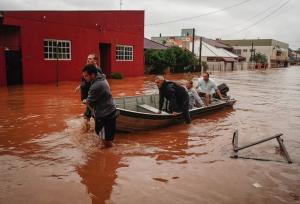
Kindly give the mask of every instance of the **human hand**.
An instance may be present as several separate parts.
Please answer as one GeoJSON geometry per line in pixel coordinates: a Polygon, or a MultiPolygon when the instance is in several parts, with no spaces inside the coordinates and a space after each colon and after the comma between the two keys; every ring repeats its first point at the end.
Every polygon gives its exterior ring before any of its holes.
{"type": "Polygon", "coordinates": [[[84,104],[86,104],[87,103],[85,98],[82,102],[84,104]]]}
{"type": "Polygon", "coordinates": [[[76,87],[74,92],[77,93],[80,89],[80,85],[76,87]]]}
{"type": "Polygon", "coordinates": [[[172,112],[172,115],[175,116],[179,115],[181,113],[176,112],[172,112]]]}

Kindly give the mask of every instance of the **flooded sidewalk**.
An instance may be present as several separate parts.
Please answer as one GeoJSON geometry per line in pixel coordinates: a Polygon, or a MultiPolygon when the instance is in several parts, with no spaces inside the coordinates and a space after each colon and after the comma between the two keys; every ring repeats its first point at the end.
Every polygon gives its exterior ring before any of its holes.
{"type": "MultiPolygon", "coordinates": [[[[229,95],[238,100],[233,109],[213,113],[194,119],[190,125],[182,124],[148,132],[126,133],[117,133],[114,146],[109,149],[104,149],[100,140],[92,131],[86,132],[83,127],[82,114],[84,107],[79,100],[79,95],[74,93],[77,82],[61,82],[57,88],[55,84],[0,87],[0,203],[136,203],[288,203],[300,203],[300,67],[290,67],[292,68],[280,69],[226,72],[215,72],[210,76],[219,83],[226,82],[230,88],[229,95]],[[294,163],[289,165],[279,153],[277,141],[273,140],[240,152],[240,156],[272,160],[268,162],[230,158],[232,147],[231,143],[233,131],[239,130],[239,144],[246,144],[282,132],[285,145],[294,163]],[[252,185],[256,183],[260,184],[259,188],[252,185]]],[[[158,92],[153,82],[154,76],[109,80],[114,97],[158,92]]],[[[180,83],[194,76],[187,74],[165,76],[180,83]]]]}

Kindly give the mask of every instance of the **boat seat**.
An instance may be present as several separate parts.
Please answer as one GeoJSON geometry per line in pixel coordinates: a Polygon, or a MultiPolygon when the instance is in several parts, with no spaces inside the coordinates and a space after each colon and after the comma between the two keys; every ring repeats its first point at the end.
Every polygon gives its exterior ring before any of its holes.
{"type": "MultiPolygon", "coordinates": [[[[145,109],[151,112],[156,113],[160,110],[156,108],[148,105],[146,104],[138,104],[137,106],[141,108],[145,109]]],[[[169,114],[167,112],[161,111],[161,114],[169,114]]]]}

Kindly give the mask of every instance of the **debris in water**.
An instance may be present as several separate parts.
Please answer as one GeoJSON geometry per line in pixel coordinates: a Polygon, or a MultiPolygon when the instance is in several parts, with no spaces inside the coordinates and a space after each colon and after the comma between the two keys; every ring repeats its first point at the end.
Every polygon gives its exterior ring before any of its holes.
{"type": "Polygon", "coordinates": [[[263,186],[258,183],[255,183],[251,185],[255,186],[254,187],[258,188],[262,188],[263,186]]]}

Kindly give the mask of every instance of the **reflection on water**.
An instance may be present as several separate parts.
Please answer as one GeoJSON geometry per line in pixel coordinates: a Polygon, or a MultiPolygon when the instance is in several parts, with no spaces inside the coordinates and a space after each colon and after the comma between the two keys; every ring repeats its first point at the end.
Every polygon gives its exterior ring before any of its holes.
{"type": "MultiPolygon", "coordinates": [[[[97,136],[91,131],[85,133],[80,115],[84,108],[74,90],[77,83],[69,82],[61,83],[57,89],[54,84],[46,85],[31,85],[0,88],[0,203],[77,203],[234,203],[300,203],[300,141],[299,137],[300,127],[300,67],[293,68],[262,71],[246,71],[219,73],[211,74],[217,82],[226,82],[230,88],[230,95],[234,96],[238,101],[234,108],[212,113],[196,119],[189,125],[181,124],[158,130],[126,134],[122,133],[117,134],[114,147],[106,150],[97,136]],[[232,135],[235,128],[240,131],[239,144],[245,144],[280,132],[284,133],[284,142],[295,164],[288,165],[279,153],[276,141],[271,141],[240,152],[241,156],[273,160],[269,162],[249,160],[230,160],[232,135]],[[252,183],[259,183],[263,188],[254,188],[252,183]]],[[[157,92],[152,76],[146,76],[121,80],[110,80],[113,95],[118,96],[142,94],[157,92]]],[[[168,75],[167,78],[182,83],[195,76],[189,74],[168,75]]]]}

